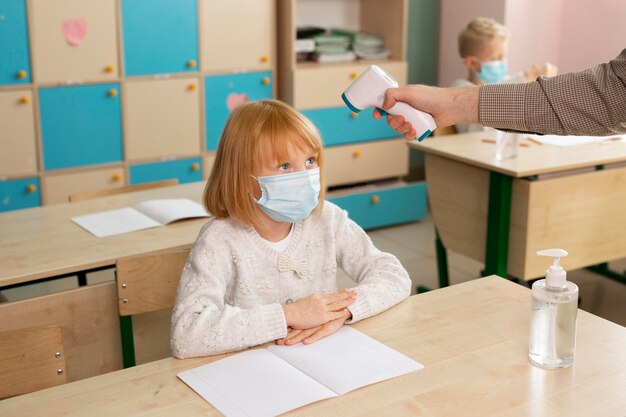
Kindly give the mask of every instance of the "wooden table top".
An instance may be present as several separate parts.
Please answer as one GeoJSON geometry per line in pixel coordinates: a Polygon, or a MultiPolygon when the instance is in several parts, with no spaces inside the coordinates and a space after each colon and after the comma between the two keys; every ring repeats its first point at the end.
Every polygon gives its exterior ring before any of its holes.
{"type": "Polygon", "coordinates": [[[604,144],[597,143],[570,147],[558,147],[544,144],[539,145],[524,139],[529,135],[519,134],[519,143],[527,143],[528,147],[518,147],[518,157],[498,161],[494,159],[496,147],[494,143],[485,143],[481,139],[490,139],[495,140],[495,134],[490,132],[478,132],[434,137],[421,142],[413,141],[407,143],[411,147],[432,154],[437,155],[475,166],[515,177],[522,177],[583,168],[626,161],[626,141],[617,141],[604,144]]]}
{"type": "MultiPolygon", "coordinates": [[[[359,389],[345,395],[308,405],[286,414],[290,416],[469,416],[622,416],[626,411],[626,328],[579,310],[575,365],[569,368],[549,372],[535,367],[527,360],[531,305],[531,295],[528,289],[498,277],[492,276],[414,296],[382,314],[357,323],[354,327],[425,365],[423,370],[359,389]]],[[[213,407],[177,378],[176,373],[225,357],[221,356],[181,360],[170,358],[6,400],[0,402],[0,416],[65,415],[88,416],[128,416],[141,415],[160,416],[221,415],[213,407]]]]}
{"type": "Polygon", "coordinates": [[[115,264],[117,259],[163,250],[189,246],[193,243],[206,218],[182,220],[165,226],[102,238],[97,238],[71,221],[71,217],[131,206],[145,200],[165,198],[188,198],[200,203],[205,182],[196,182],[182,185],[99,198],[80,202],[66,203],[0,213],[0,287],[47,277],[115,264]]]}

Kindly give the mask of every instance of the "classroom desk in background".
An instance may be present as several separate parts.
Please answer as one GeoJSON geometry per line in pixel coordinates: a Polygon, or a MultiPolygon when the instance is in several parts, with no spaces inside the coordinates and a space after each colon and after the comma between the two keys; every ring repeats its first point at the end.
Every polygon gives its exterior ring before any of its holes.
{"type": "MultiPolygon", "coordinates": [[[[490,133],[479,132],[430,138],[422,142],[409,142],[409,146],[425,153],[425,167],[429,201],[434,222],[439,238],[437,252],[440,269],[445,265],[445,248],[486,263],[484,274],[510,275],[526,280],[543,277],[547,265],[545,258],[537,257],[534,251],[554,247],[566,249],[570,255],[561,261],[567,271],[592,266],[626,257],[626,165],[626,142],[616,141],[606,144],[593,144],[569,147],[559,147],[528,142],[522,133],[519,141],[529,146],[518,148],[518,157],[495,161],[495,144],[482,142],[490,133]]],[[[447,283],[446,267],[439,277],[443,284],[447,283]]],[[[626,283],[626,277],[612,277],[626,283]]]]}
{"type": "MultiPolygon", "coordinates": [[[[575,364],[569,368],[549,372],[535,367],[527,359],[532,297],[528,289],[495,276],[491,276],[414,296],[385,312],[353,325],[357,329],[425,365],[423,370],[356,390],[345,395],[306,406],[286,414],[290,416],[405,416],[409,415],[482,417],[487,416],[622,416],[626,408],[626,355],[626,328],[579,310],[575,364]]],[[[178,373],[225,357],[221,356],[180,360],[170,358],[6,400],[0,402],[0,414],[4,416],[63,415],[89,416],[132,415],[172,416],[177,415],[202,415],[219,416],[219,412],[176,377],[178,373]]]]}
{"type": "MultiPolygon", "coordinates": [[[[191,246],[206,218],[184,220],[160,227],[102,238],[97,238],[72,222],[70,217],[131,206],[145,200],[165,198],[189,198],[200,203],[205,182],[197,182],[176,186],[105,197],[85,201],[45,206],[0,214],[0,289],[16,285],[33,283],[43,279],[108,267],[115,267],[116,260],[191,246]]],[[[85,286],[56,293],[8,303],[0,303],[0,332],[24,328],[58,324],[62,326],[67,368],[68,382],[117,370],[122,367],[122,358],[117,288],[115,282],[110,281],[105,283],[85,286]]],[[[162,351],[167,352],[169,347],[155,344],[146,351],[148,357],[163,357],[162,351]]],[[[136,332],[135,337],[146,338],[143,334],[136,332]]]]}

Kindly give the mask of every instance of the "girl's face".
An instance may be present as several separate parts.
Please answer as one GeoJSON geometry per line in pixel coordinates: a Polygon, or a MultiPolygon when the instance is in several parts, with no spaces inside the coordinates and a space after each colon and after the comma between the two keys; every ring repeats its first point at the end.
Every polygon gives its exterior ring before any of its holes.
{"type": "MultiPolygon", "coordinates": [[[[317,158],[319,153],[310,149],[305,151],[296,146],[289,144],[287,148],[287,152],[286,157],[282,160],[278,160],[274,157],[266,158],[259,163],[257,168],[253,174],[256,178],[266,176],[282,175],[292,173],[318,168],[317,158]]],[[[258,183],[254,180],[253,194],[255,198],[259,199],[261,195],[261,191],[258,183]]],[[[270,152],[261,152],[266,155],[271,154],[270,152]]]]}

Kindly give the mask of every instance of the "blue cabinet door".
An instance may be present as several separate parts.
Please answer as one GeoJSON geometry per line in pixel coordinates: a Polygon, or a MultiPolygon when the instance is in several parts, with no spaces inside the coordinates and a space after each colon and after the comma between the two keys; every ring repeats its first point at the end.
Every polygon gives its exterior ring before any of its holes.
{"type": "Polygon", "coordinates": [[[427,207],[426,184],[422,182],[390,188],[384,188],[378,191],[358,192],[343,196],[328,199],[348,212],[349,217],[364,229],[370,229],[419,220],[425,216],[427,207]]]}
{"type": "Polygon", "coordinates": [[[94,85],[45,88],[39,89],[39,99],[43,150],[44,170],[50,170],[112,162],[122,161],[122,141],[120,109],[119,85],[115,83],[94,85]]]}
{"type": "Polygon", "coordinates": [[[26,13],[25,0],[0,0],[0,85],[31,83],[30,72],[29,48],[26,13]]]}
{"type": "Polygon", "coordinates": [[[242,102],[252,101],[272,98],[272,79],[271,72],[255,72],[257,73],[236,74],[209,76],[205,78],[205,106],[206,128],[206,150],[216,150],[223,129],[232,109],[242,102]]]}
{"type": "Polygon", "coordinates": [[[366,111],[359,113],[353,113],[346,106],[308,110],[301,112],[314,123],[320,132],[325,146],[330,146],[399,137],[400,135],[389,127],[385,119],[378,120],[374,120],[370,111],[366,111]]]}
{"type": "Polygon", "coordinates": [[[197,71],[198,64],[197,29],[197,0],[122,0],[121,7],[125,71],[125,75],[132,75],[174,73],[190,71],[197,71]]]}
{"type": "Polygon", "coordinates": [[[0,181],[0,212],[39,206],[40,204],[39,179],[35,177],[36,178],[29,178],[16,180],[0,181]]]}
{"type": "Polygon", "coordinates": [[[190,158],[187,159],[149,163],[133,165],[129,167],[130,183],[135,184],[145,183],[177,178],[180,184],[184,183],[202,181],[201,158],[190,158]]]}

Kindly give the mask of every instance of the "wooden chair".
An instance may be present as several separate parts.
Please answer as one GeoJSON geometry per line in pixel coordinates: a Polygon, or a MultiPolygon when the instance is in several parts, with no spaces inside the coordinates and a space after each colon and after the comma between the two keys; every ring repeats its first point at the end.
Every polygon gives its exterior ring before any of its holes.
{"type": "Polygon", "coordinates": [[[0,399],[23,394],[66,383],[67,377],[62,328],[58,325],[7,331],[0,333],[0,399]]]}
{"type": "Polygon", "coordinates": [[[163,187],[179,185],[178,179],[174,178],[173,179],[126,186],[93,191],[81,192],[69,195],[68,200],[72,202],[82,201],[102,197],[137,191],[141,191],[163,187]]]}
{"type": "Polygon", "coordinates": [[[180,250],[164,252],[121,260],[116,263],[116,274],[123,358],[124,368],[136,365],[132,317],[134,315],[158,311],[173,307],[178,283],[183,267],[187,259],[190,248],[180,250]]]}

